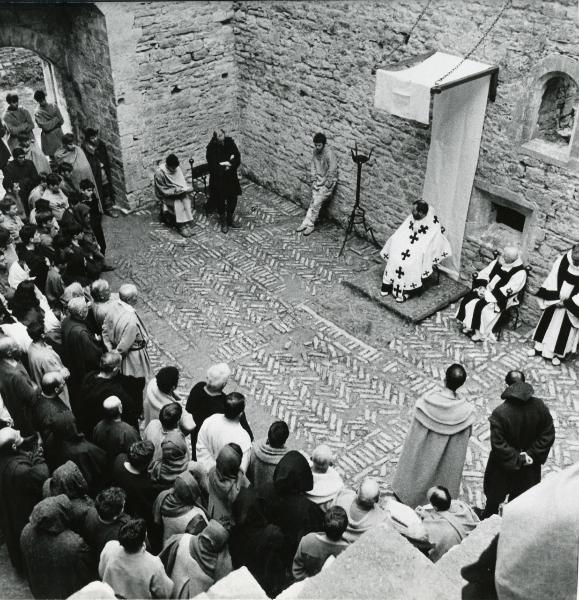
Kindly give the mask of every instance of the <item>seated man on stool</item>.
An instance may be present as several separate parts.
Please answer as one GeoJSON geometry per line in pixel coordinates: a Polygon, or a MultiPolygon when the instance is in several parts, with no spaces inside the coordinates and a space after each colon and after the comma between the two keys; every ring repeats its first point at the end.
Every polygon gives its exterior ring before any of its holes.
{"type": "Polygon", "coordinates": [[[473,283],[473,288],[462,300],[455,317],[463,324],[463,333],[472,335],[472,340],[477,342],[486,339],[496,340],[493,329],[502,313],[507,309],[519,303],[518,294],[525,286],[527,279],[527,272],[519,256],[518,249],[512,246],[508,246],[503,249],[502,255],[494,260],[484,269],[478,273],[473,283]]]}
{"type": "Polygon", "coordinates": [[[396,302],[403,302],[422,288],[423,282],[433,273],[433,267],[451,255],[450,244],[443,234],[445,231],[432,207],[422,200],[418,200],[412,204],[412,212],[388,240],[380,254],[387,264],[384,272],[381,290],[381,296],[392,294],[396,302]]]}
{"type": "Polygon", "coordinates": [[[168,154],[164,164],[160,165],[155,174],[154,179],[155,195],[161,203],[161,212],[160,217],[161,221],[170,226],[176,226],[180,234],[184,237],[189,237],[193,235],[192,227],[193,217],[191,211],[191,200],[188,194],[192,191],[186,182],[185,177],[180,167],[179,159],[173,154],[168,154]]]}

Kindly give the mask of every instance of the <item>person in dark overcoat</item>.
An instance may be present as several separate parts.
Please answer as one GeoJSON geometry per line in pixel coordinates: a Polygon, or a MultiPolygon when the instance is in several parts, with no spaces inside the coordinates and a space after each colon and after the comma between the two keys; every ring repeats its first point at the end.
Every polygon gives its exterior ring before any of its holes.
{"type": "Polygon", "coordinates": [[[491,430],[491,450],[485,471],[483,487],[487,500],[483,515],[483,519],[499,512],[500,505],[508,495],[510,501],[541,481],[541,467],[546,461],[555,439],[555,430],[552,417],[548,408],[542,400],[533,396],[533,387],[524,381],[524,375],[520,372],[512,372],[507,375],[506,383],[512,382],[502,394],[503,403],[494,410],[489,418],[491,430]]]}
{"type": "Polygon", "coordinates": [[[221,221],[221,231],[226,234],[229,228],[238,228],[239,224],[234,219],[234,214],[237,204],[237,198],[242,192],[237,173],[241,160],[240,153],[233,139],[225,135],[224,129],[218,129],[214,133],[212,138],[207,147],[206,158],[209,168],[209,191],[208,212],[219,212],[221,221]]]}

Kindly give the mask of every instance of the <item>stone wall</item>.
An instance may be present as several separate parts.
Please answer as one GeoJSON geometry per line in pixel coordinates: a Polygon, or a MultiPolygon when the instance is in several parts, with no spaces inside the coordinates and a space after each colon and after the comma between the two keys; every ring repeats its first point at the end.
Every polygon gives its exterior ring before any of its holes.
{"type": "Polygon", "coordinates": [[[170,152],[177,154],[186,173],[189,169],[188,158],[193,157],[196,163],[205,162],[205,148],[215,128],[221,127],[238,138],[237,84],[231,2],[185,2],[97,3],[106,18],[123,158],[125,166],[128,203],[133,207],[139,207],[152,201],[152,175],[157,164],[170,152]]]}
{"type": "Polygon", "coordinates": [[[0,90],[7,91],[17,87],[28,87],[35,89],[44,85],[44,82],[41,59],[33,52],[24,48],[4,47],[0,49],[0,90]]]}
{"type": "MultiPolygon", "coordinates": [[[[432,4],[407,46],[394,50],[414,22],[425,2],[414,0],[392,0],[388,2],[296,2],[284,3],[244,1],[237,6],[235,25],[243,162],[248,175],[305,206],[309,197],[307,176],[312,147],[311,136],[320,129],[326,132],[340,159],[340,184],[329,214],[344,224],[355,196],[355,171],[348,152],[355,140],[366,149],[374,146],[374,155],[363,176],[362,197],[371,223],[382,241],[398,226],[408,212],[410,203],[421,195],[429,142],[429,129],[373,109],[374,68],[435,49],[462,55],[470,49],[503,4],[492,0],[441,0],[432,4]]],[[[577,5],[576,0],[534,1],[515,0],[472,58],[500,66],[497,102],[488,105],[476,179],[513,198],[519,198],[532,209],[532,226],[526,236],[527,258],[533,267],[530,289],[535,290],[546,274],[555,256],[579,239],[579,178],[574,169],[530,157],[522,150],[529,86],[535,86],[534,67],[547,56],[579,58],[579,38],[577,32],[577,5]]],[[[489,259],[491,249],[467,232],[461,266],[464,278],[489,259]]],[[[534,318],[531,308],[524,313],[534,318]]]]}
{"type": "Polygon", "coordinates": [[[90,3],[85,5],[53,6],[0,6],[0,47],[27,48],[53,64],[58,83],[64,93],[73,130],[80,142],[83,129],[90,126],[99,128],[102,138],[108,146],[113,164],[113,181],[118,202],[125,203],[125,186],[116,115],[114,88],[111,72],[106,25],[102,13],[90,3]]]}

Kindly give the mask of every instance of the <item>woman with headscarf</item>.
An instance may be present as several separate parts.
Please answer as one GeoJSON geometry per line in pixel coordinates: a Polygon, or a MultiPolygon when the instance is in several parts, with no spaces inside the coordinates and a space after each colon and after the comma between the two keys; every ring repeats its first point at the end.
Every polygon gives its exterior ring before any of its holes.
{"type": "Polygon", "coordinates": [[[88,496],[88,485],[83,475],[75,463],[69,460],[56,469],[50,478],[46,480],[43,486],[43,497],[53,497],[63,494],[67,496],[70,501],[72,506],[71,519],[71,525],[75,530],[83,524],[86,516],[90,508],[94,506],[94,501],[88,496]]]}
{"type": "Polygon", "coordinates": [[[177,477],[188,469],[187,467],[190,460],[190,456],[185,437],[178,426],[176,429],[166,432],[163,440],[160,445],[160,459],[152,462],[150,470],[151,475],[151,479],[161,484],[173,484],[177,477]]]}
{"type": "Polygon", "coordinates": [[[180,536],[173,536],[160,555],[167,573],[174,583],[174,598],[192,598],[206,591],[217,581],[223,578],[232,571],[231,560],[227,546],[229,534],[223,525],[212,519],[202,532],[197,535],[193,535],[186,533],[180,536]]]}
{"type": "Polygon", "coordinates": [[[235,524],[231,531],[229,545],[232,561],[232,565],[235,570],[245,565],[256,580],[270,598],[274,598],[290,583],[285,550],[285,539],[281,530],[277,525],[269,524],[265,516],[254,488],[242,488],[233,506],[232,519],[235,524]]]}
{"type": "Polygon", "coordinates": [[[108,461],[106,452],[87,440],[84,435],[78,432],[74,415],[70,412],[65,412],[54,416],[52,421],[49,425],[49,432],[44,450],[47,463],[50,469],[54,470],[68,461],[74,462],[77,466],[87,482],[90,491],[95,492],[101,489],[105,484],[104,476],[108,461]]]}
{"type": "Polygon", "coordinates": [[[208,480],[208,514],[211,519],[222,520],[231,520],[232,512],[232,507],[241,489],[250,485],[248,480],[241,469],[242,451],[238,444],[230,443],[222,448],[217,457],[215,466],[209,471],[208,480]]]}
{"type": "Polygon", "coordinates": [[[323,513],[320,508],[306,497],[305,493],[313,488],[313,477],[310,465],[305,457],[300,452],[292,450],[287,453],[278,464],[274,472],[273,481],[262,486],[256,490],[257,496],[261,500],[268,522],[279,526],[284,535],[285,557],[287,568],[290,569],[301,538],[308,533],[323,531],[323,513]]]}
{"type": "Polygon", "coordinates": [[[88,546],[81,537],[70,529],[70,515],[72,508],[70,501],[64,494],[44,499],[38,503],[31,513],[29,523],[23,530],[20,541],[30,589],[35,598],[66,598],[98,577],[96,559],[88,546]]]}
{"type": "Polygon", "coordinates": [[[204,507],[201,503],[201,491],[195,476],[189,472],[184,472],[176,478],[173,488],[160,493],[153,506],[153,515],[155,523],[163,528],[162,541],[163,547],[171,536],[184,533],[190,521],[196,517],[201,517],[206,525],[208,521],[204,507]]]}

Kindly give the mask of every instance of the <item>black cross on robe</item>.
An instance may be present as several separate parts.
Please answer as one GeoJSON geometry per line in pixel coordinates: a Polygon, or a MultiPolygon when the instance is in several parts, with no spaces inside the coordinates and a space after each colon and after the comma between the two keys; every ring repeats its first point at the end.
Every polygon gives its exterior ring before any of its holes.
{"type": "Polygon", "coordinates": [[[413,233],[410,237],[410,243],[413,244],[417,241],[418,241],[418,235],[417,233],[413,233]]]}
{"type": "Polygon", "coordinates": [[[405,251],[401,253],[401,256],[403,261],[410,256],[410,252],[407,248],[405,251]]]}
{"type": "Polygon", "coordinates": [[[401,279],[404,274],[404,272],[400,266],[399,266],[397,270],[395,271],[396,275],[397,273],[398,279],[401,279]]]}
{"type": "Polygon", "coordinates": [[[419,233],[424,234],[428,231],[429,227],[425,225],[421,225],[419,229],[418,230],[419,233]]]}

